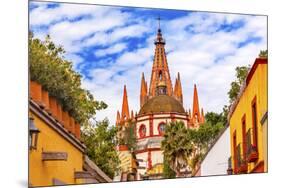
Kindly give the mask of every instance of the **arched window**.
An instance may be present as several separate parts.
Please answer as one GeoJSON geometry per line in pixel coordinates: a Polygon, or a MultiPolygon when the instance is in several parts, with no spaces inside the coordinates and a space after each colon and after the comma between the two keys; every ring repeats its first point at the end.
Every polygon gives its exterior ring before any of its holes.
{"type": "Polygon", "coordinates": [[[146,128],[144,124],[142,124],[139,129],[139,137],[142,138],[146,136],[146,128]]]}
{"type": "Polygon", "coordinates": [[[199,122],[197,112],[194,117],[195,118],[195,122],[198,123],[199,122]]]}
{"type": "Polygon", "coordinates": [[[158,127],[159,135],[163,135],[165,131],[165,124],[166,123],[163,122],[159,123],[158,127]]]}
{"type": "Polygon", "coordinates": [[[162,80],[162,71],[159,71],[159,80],[162,80]]]}

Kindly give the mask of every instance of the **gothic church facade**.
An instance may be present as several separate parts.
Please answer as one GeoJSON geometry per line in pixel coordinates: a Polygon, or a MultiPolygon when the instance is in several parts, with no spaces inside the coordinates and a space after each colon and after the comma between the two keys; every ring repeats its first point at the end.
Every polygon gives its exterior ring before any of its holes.
{"type": "Polygon", "coordinates": [[[161,143],[165,129],[166,124],[173,121],[182,121],[187,128],[198,128],[204,121],[204,115],[203,108],[199,109],[199,100],[196,85],[194,85],[193,98],[193,104],[192,113],[191,110],[184,109],[183,104],[183,97],[181,80],[179,72],[177,75],[174,86],[172,84],[165,49],[165,41],[162,35],[161,29],[159,28],[154,42],[155,46],[155,50],[150,82],[149,87],[148,87],[144,72],[141,77],[140,98],[140,110],[134,114],[133,111],[129,112],[129,107],[127,91],[125,85],[124,87],[122,108],[121,113],[117,110],[116,126],[122,127],[123,126],[129,126],[127,122],[134,122],[135,126],[135,135],[137,139],[137,148],[134,152],[139,163],[140,168],[138,170],[139,177],[137,179],[149,176],[150,179],[162,178],[163,166],[163,155],[161,149],[161,143]]]}

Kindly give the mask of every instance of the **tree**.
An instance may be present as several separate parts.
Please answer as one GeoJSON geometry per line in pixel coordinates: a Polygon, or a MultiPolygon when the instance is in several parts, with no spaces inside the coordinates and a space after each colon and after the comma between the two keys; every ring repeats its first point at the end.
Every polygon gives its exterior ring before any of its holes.
{"type": "Polygon", "coordinates": [[[191,135],[191,140],[195,148],[197,148],[197,153],[204,154],[213,141],[219,133],[223,127],[223,124],[220,122],[214,125],[210,124],[210,122],[205,122],[204,124],[200,124],[202,125],[197,129],[191,129],[189,130],[191,135]]]}
{"type": "Polygon", "coordinates": [[[186,168],[188,165],[188,159],[192,153],[193,151],[193,147],[190,141],[191,139],[191,135],[190,135],[188,130],[185,126],[183,122],[181,120],[180,122],[176,121],[177,122],[172,122],[166,125],[165,128],[164,139],[161,143],[161,148],[165,157],[166,160],[170,167],[176,174],[178,176],[180,175],[180,171],[182,168],[186,168]]]}
{"type": "Polygon", "coordinates": [[[246,66],[236,67],[236,80],[232,82],[231,83],[231,87],[228,93],[229,99],[230,99],[230,103],[232,103],[237,97],[239,93],[241,87],[247,76],[248,72],[250,68],[250,65],[246,66]]]}
{"type": "Polygon", "coordinates": [[[136,148],[136,143],[135,128],[135,122],[134,122],[130,120],[130,121],[127,122],[127,126],[118,126],[118,132],[122,132],[122,137],[120,138],[118,138],[118,143],[121,145],[127,145],[127,146],[130,151],[133,150],[133,152],[136,148]]]}
{"type": "Polygon", "coordinates": [[[224,124],[218,120],[216,124],[211,124],[210,120],[205,122],[206,123],[199,125],[201,126],[197,129],[189,129],[190,135],[190,141],[195,149],[194,150],[193,156],[190,161],[190,164],[189,164],[193,171],[195,170],[197,164],[199,164],[203,158],[209,148],[224,126],[224,124]]]}
{"type": "Polygon", "coordinates": [[[169,178],[167,179],[175,178],[176,176],[176,174],[171,168],[168,161],[167,160],[165,156],[164,155],[163,168],[163,174],[164,178],[169,178]]]}
{"type": "MultiPolygon", "coordinates": [[[[236,99],[243,84],[247,76],[248,72],[250,69],[250,65],[246,66],[236,67],[235,72],[236,70],[236,79],[232,82],[231,83],[231,87],[227,94],[228,94],[229,99],[229,103],[231,103],[227,105],[224,105],[223,110],[223,112],[219,113],[220,114],[213,112],[207,112],[205,116],[205,119],[207,123],[208,121],[211,125],[215,125],[220,122],[221,123],[224,125],[228,124],[227,123],[228,110],[229,106],[229,105],[233,103],[236,99]]],[[[265,52],[262,53],[265,54],[265,52]]]]}
{"type": "Polygon", "coordinates": [[[228,105],[224,105],[222,114],[223,118],[222,117],[223,121],[223,123],[225,126],[228,122],[228,117],[229,109],[228,105]]]}
{"type": "Polygon", "coordinates": [[[29,35],[29,64],[30,78],[32,81],[36,81],[41,84],[44,89],[48,91],[50,95],[56,98],[62,106],[64,110],[69,112],[72,117],[78,122],[82,125],[88,122],[92,118],[93,118],[97,110],[103,109],[107,107],[105,103],[101,101],[96,101],[91,93],[87,90],[82,88],[81,83],[81,75],[75,71],[72,67],[72,62],[65,60],[64,56],[65,52],[62,46],[58,46],[54,44],[51,40],[50,36],[46,36],[45,40],[42,41],[33,37],[32,32],[29,35]]]}
{"type": "MultiPolygon", "coordinates": [[[[225,105],[223,109],[223,113],[226,118],[227,118],[228,113],[228,109],[231,104],[235,101],[239,93],[240,89],[245,81],[247,77],[249,71],[251,67],[251,65],[246,66],[236,67],[235,72],[236,70],[236,81],[235,79],[232,83],[231,81],[231,87],[229,91],[228,92],[229,100],[230,104],[229,105],[225,105]]],[[[268,50],[261,50],[259,54],[259,58],[267,58],[268,56],[268,50]]]]}
{"type": "Polygon", "coordinates": [[[217,123],[221,123],[225,125],[227,122],[227,118],[224,113],[225,112],[219,113],[211,112],[207,112],[205,116],[205,121],[211,124],[212,125],[216,125],[217,123]]]}
{"type": "MultiPolygon", "coordinates": [[[[207,150],[213,142],[224,126],[220,120],[221,119],[217,120],[215,125],[211,124],[209,120],[203,124],[202,123],[198,129],[190,129],[186,128],[183,122],[172,122],[166,125],[165,128],[164,139],[161,144],[161,149],[163,150],[164,158],[164,173],[165,177],[169,178],[174,177],[170,170],[174,171],[178,177],[181,168],[190,167],[194,170],[197,164],[201,161],[207,150]]],[[[217,117],[221,117],[218,114],[217,117]]]]}
{"type": "Polygon", "coordinates": [[[115,127],[109,127],[109,123],[108,120],[97,122],[95,126],[91,122],[97,110],[105,109],[107,106],[104,102],[95,100],[92,94],[87,90],[82,88],[81,81],[81,75],[74,70],[72,66],[72,62],[66,60],[64,57],[65,52],[62,46],[58,46],[54,44],[49,36],[46,37],[44,41],[42,41],[33,37],[32,32],[29,35],[29,63],[30,79],[39,83],[43,86],[44,89],[48,91],[50,95],[56,98],[62,106],[65,111],[68,111],[73,118],[82,125],[82,139],[86,146],[86,153],[109,177],[113,178],[115,171],[118,169],[119,161],[115,148],[116,142],[116,131],[115,127]]]}
{"type": "Polygon", "coordinates": [[[268,54],[268,50],[261,50],[259,56],[259,58],[266,58],[267,60],[268,54]]]}
{"type": "Polygon", "coordinates": [[[85,126],[83,131],[82,138],[86,146],[86,153],[89,157],[92,160],[98,165],[100,169],[104,172],[111,178],[113,178],[116,171],[118,171],[118,167],[120,163],[115,147],[116,147],[116,137],[117,129],[113,126],[109,126],[109,122],[106,118],[105,120],[96,123],[96,125],[89,124],[85,126]]]}

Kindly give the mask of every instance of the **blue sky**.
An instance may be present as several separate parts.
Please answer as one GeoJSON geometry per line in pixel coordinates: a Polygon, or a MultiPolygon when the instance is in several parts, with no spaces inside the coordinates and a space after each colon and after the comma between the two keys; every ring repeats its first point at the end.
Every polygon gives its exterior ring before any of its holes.
{"type": "Polygon", "coordinates": [[[99,121],[107,116],[111,123],[115,123],[116,111],[121,109],[123,85],[127,84],[129,107],[135,112],[139,110],[139,97],[141,73],[144,72],[146,80],[149,82],[154,52],[154,40],[158,26],[157,16],[161,16],[161,29],[166,42],[166,52],[173,85],[177,72],[180,72],[184,98],[184,107],[187,109],[192,107],[193,84],[197,84],[200,105],[206,111],[220,112],[224,104],[228,103],[227,91],[229,90],[231,81],[235,79],[235,67],[245,65],[252,64],[260,51],[266,49],[267,37],[267,21],[265,16],[257,16],[187,11],[150,9],[72,4],[37,2],[31,2],[30,7],[30,28],[34,33],[35,37],[42,39],[49,33],[55,43],[63,46],[66,51],[66,58],[72,61],[75,69],[83,75],[83,87],[91,91],[96,99],[105,101],[109,106],[106,110],[98,112],[96,117],[99,121]]]}

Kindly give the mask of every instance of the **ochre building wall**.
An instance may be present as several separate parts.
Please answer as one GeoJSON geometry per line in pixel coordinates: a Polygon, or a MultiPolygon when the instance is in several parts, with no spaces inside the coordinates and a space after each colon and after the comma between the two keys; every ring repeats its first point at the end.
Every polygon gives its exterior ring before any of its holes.
{"type": "Polygon", "coordinates": [[[82,171],[83,159],[83,153],[49,126],[41,119],[34,114],[30,112],[30,115],[34,117],[34,123],[40,131],[38,141],[37,150],[29,150],[29,179],[32,186],[38,186],[42,185],[47,186],[53,185],[53,178],[57,179],[67,184],[73,184],[82,183],[82,180],[75,180],[74,175],[74,171],[82,171]],[[41,157],[43,151],[54,152],[67,152],[68,156],[67,161],[42,161],[42,155],[41,157]]]}

